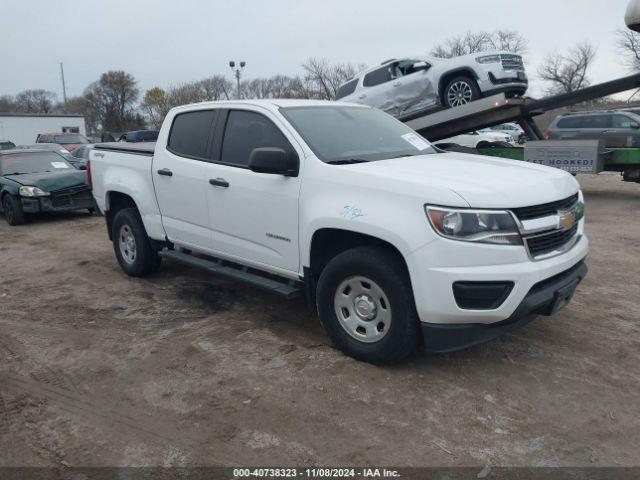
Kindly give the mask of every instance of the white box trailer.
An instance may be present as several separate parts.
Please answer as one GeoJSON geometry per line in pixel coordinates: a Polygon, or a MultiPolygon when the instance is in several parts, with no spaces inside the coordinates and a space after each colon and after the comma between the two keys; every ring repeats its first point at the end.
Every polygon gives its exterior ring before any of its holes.
{"type": "Polygon", "coordinates": [[[49,132],[79,133],[86,136],[85,117],[80,115],[59,115],[37,114],[5,113],[0,113],[0,141],[8,140],[17,145],[35,144],[38,134],[49,132]]]}

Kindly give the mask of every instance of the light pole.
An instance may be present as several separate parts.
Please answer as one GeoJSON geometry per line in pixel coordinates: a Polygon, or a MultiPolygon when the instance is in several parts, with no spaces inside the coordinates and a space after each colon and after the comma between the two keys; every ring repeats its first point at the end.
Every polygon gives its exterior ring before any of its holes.
{"type": "Polygon", "coordinates": [[[239,67],[236,67],[236,65],[235,61],[229,61],[229,66],[232,70],[234,73],[237,83],[237,98],[240,99],[241,97],[241,90],[240,86],[241,72],[247,63],[243,61],[239,62],[239,67]]]}

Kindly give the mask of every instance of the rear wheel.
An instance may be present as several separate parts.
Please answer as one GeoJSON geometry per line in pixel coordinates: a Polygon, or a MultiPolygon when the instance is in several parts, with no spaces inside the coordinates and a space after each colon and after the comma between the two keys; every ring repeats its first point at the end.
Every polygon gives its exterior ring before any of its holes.
{"type": "Polygon", "coordinates": [[[22,224],[25,222],[25,218],[21,203],[19,199],[9,194],[5,194],[2,199],[2,203],[4,214],[6,220],[9,225],[14,226],[22,224]]]}
{"type": "Polygon", "coordinates": [[[378,247],[359,247],[344,252],[333,258],[324,269],[319,277],[316,302],[321,322],[334,344],[346,354],[360,360],[378,364],[397,362],[411,355],[417,349],[419,320],[416,311],[410,282],[401,258],[389,250],[378,247]]]}
{"type": "Polygon", "coordinates": [[[151,242],[147,234],[137,209],[133,208],[129,208],[118,211],[114,218],[112,226],[112,235],[114,250],[119,263],[122,269],[129,275],[135,277],[140,277],[150,273],[156,272],[159,268],[161,263],[161,258],[153,247],[151,242]]]}
{"type": "Polygon", "coordinates": [[[448,82],[444,90],[443,97],[443,103],[445,107],[455,107],[467,104],[480,98],[480,91],[476,81],[466,76],[460,76],[454,78],[448,82]]]}

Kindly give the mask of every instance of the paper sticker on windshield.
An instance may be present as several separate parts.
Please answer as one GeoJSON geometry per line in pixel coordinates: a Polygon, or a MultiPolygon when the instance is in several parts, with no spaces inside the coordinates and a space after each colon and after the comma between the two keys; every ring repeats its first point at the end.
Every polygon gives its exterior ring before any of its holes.
{"type": "Polygon", "coordinates": [[[69,168],[67,164],[63,162],[51,162],[51,165],[55,168],[60,169],[64,169],[69,168]]]}
{"type": "Polygon", "coordinates": [[[402,134],[402,138],[419,150],[423,150],[429,148],[430,145],[425,140],[421,138],[417,135],[413,133],[408,133],[403,135],[402,134]]]}

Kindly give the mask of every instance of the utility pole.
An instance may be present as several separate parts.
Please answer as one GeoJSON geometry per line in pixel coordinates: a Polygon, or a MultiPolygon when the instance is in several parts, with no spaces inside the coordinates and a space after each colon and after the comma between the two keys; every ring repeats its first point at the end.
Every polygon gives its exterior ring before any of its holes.
{"type": "Polygon", "coordinates": [[[246,66],[246,62],[244,61],[240,61],[239,66],[237,69],[235,61],[229,61],[229,67],[231,68],[234,73],[237,83],[237,99],[241,99],[241,92],[240,85],[241,73],[242,69],[246,66]]]}
{"type": "Polygon", "coordinates": [[[64,73],[63,64],[64,63],[60,62],[60,68],[62,84],[63,95],[63,99],[65,106],[67,102],[66,90],[66,87],[64,73]]]}

